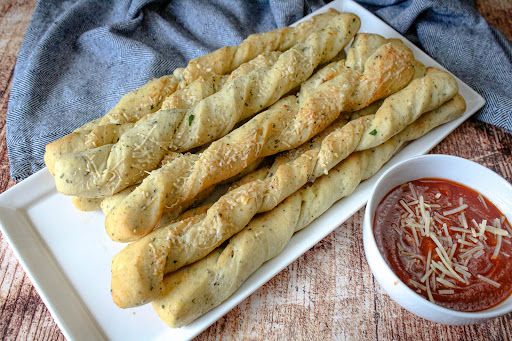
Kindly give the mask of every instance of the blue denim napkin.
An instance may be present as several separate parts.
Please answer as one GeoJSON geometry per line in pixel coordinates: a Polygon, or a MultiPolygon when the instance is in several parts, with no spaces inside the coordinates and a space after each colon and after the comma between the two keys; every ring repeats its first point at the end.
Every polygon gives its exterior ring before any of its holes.
{"type": "MultiPolygon", "coordinates": [[[[171,73],[177,67],[184,67],[189,60],[212,51],[222,46],[238,44],[251,33],[266,31],[289,25],[325,4],[322,0],[263,0],[255,1],[233,0],[176,0],[169,2],[160,0],[77,0],[39,0],[18,56],[7,113],[7,141],[12,179],[21,180],[43,167],[44,145],[70,132],[75,128],[104,114],[115,105],[122,95],[146,83],[149,79],[171,73]]],[[[456,0],[420,1],[365,0],[360,2],[424,49],[434,58],[483,95],[488,103],[478,114],[479,119],[512,130],[512,88],[511,43],[481,17],[472,3],[456,0]]]]}

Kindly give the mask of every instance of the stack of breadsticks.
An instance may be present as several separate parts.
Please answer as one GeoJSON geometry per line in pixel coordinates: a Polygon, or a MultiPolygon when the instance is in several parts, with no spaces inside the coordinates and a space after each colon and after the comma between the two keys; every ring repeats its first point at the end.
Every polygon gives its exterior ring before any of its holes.
{"type": "Polygon", "coordinates": [[[161,318],[173,328],[185,325],[223,302],[266,261],[278,255],[296,231],[303,229],[338,200],[350,194],[360,182],[372,176],[406,142],[420,137],[434,128],[463,114],[466,104],[458,92],[457,82],[449,73],[433,68],[425,68],[401,41],[372,34],[356,34],[360,25],[359,18],[352,14],[329,11],[297,26],[251,36],[238,46],[226,47],[190,62],[186,68],[177,70],[171,75],[155,80],[128,94],[107,114],[46,147],[45,161],[60,192],[73,196],[73,203],[81,210],[103,209],[106,215],[106,230],[111,240],[130,243],[112,259],[112,298],[121,309],[151,303],[161,318]],[[219,183],[232,182],[229,190],[211,205],[198,206],[219,183]],[[343,51],[354,37],[346,56],[343,51]]]}

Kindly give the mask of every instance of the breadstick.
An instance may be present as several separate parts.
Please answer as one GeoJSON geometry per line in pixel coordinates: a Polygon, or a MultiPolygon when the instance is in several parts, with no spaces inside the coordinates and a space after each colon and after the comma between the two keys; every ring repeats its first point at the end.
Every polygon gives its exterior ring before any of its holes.
{"type": "MultiPolygon", "coordinates": [[[[215,184],[200,192],[193,200],[186,202],[177,210],[169,212],[165,210],[164,211],[158,225],[161,226],[168,224],[169,221],[172,220],[184,210],[191,206],[194,206],[200,203],[209,197],[209,196],[215,188],[215,184]]],[[[132,192],[138,187],[135,184],[114,195],[103,199],[101,198],[80,198],[84,201],[89,200],[100,200],[100,207],[104,214],[108,215],[113,208],[120,203],[132,192]]],[[[252,172],[259,166],[263,159],[258,159],[240,173],[233,177],[225,180],[221,184],[229,184],[237,181],[241,178],[243,178],[248,174],[252,172]]],[[[187,157],[187,153],[185,155],[181,157],[187,157]]],[[[82,207],[86,205],[81,203],[82,207]]]]}
{"type": "Polygon", "coordinates": [[[386,39],[380,35],[374,34],[361,33],[362,34],[356,34],[352,43],[345,58],[342,58],[332,62],[324,66],[301,85],[298,100],[301,101],[308,97],[320,85],[338,76],[342,73],[347,71],[347,67],[362,72],[364,71],[364,64],[377,49],[386,43],[394,41],[399,44],[403,44],[401,41],[394,39],[386,39]],[[346,58],[346,62],[342,61],[346,58]]]}
{"type": "MultiPolygon", "coordinates": [[[[158,296],[161,289],[153,291],[152,288],[161,287],[157,285],[164,274],[174,271],[203,257],[246,225],[256,213],[269,211],[307,182],[323,174],[342,160],[357,147],[365,127],[370,123],[365,116],[347,125],[337,121],[332,131],[302,147],[303,153],[291,162],[280,165],[272,176],[268,179],[249,182],[225,194],[209,209],[205,217],[199,223],[171,225],[164,227],[129,245],[115,256],[112,262],[112,293],[115,303],[122,307],[143,304],[158,296]],[[126,285],[137,287],[138,296],[134,297],[126,296],[126,285]],[[154,265],[153,252],[161,256],[166,255],[167,261],[154,265]],[[151,253],[147,248],[151,244],[151,253]]],[[[446,105],[450,112],[460,114],[465,110],[464,100],[458,97],[454,104],[446,105]]],[[[422,127],[422,121],[418,121],[417,127],[422,127]]]]}
{"type": "Polygon", "coordinates": [[[137,185],[133,185],[111,196],[104,198],[103,199],[100,205],[102,212],[106,215],[118,204],[132,192],[136,189],[137,185]]]}
{"type": "Polygon", "coordinates": [[[54,163],[57,158],[74,150],[79,151],[87,149],[83,142],[84,136],[100,125],[133,123],[145,116],[158,111],[161,107],[164,99],[177,90],[185,88],[196,80],[216,74],[221,75],[229,73],[243,64],[252,60],[262,53],[274,51],[285,51],[297,43],[304,42],[312,32],[325,28],[329,21],[339,13],[334,10],[328,12],[318,15],[294,27],[288,27],[268,32],[251,35],[238,46],[224,47],[209,54],[190,61],[187,67],[176,69],[173,74],[150,80],[147,84],[124,95],[116,106],[109,111],[105,116],[88,123],[78,128],[72,133],[48,145],[44,156],[45,162],[51,174],[54,175],[54,163]],[[80,133],[77,137],[75,133],[80,133]]]}
{"type": "Polygon", "coordinates": [[[108,144],[117,142],[122,134],[133,127],[133,123],[116,124],[112,123],[110,124],[98,125],[88,130],[81,130],[75,131],[65,136],[60,139],[50,143],[45,146],[44,161],[51,175],[55,177],[55,172],[54,168],[56,160],[61,156],[68,153],[77,152],[108,144]]]}
{"type": "MultiPolygon", "coordinates": [[[[71,133],[47,145],[45,149],[44,160],[47,167],[51,174],[54,175],[54,165],[56,160],[62,155],[76,151],[80,151],[109,143],[115,143],[121,134],[125,131],[131,128],[131,124],[135,123],[139,119],[160,109],[163,99],[175,91],[178,84],[178,79],[173,74],[156,79],[152,79],[146,84],[124,95],[116,106],[113,107],[106,115],[84,125],[76,129],[71,133]],[[87,143],[87,138],[90,133],[94,135],[103,137],[102,142],[96,141],[91,137],[87,143]]],[[[174,73],[181,73],[177,69],[174,73]]]]}
{"type": "Polygon", "coordinates": [[[373,121],[366,134],[364,134],[358,150],[368,149],[380,144],[387,140],[392,136],[400,131],[423,113],[434,109],[438,107],[448,99],[454,97],[458,92],[458,86],[455,78],[446,72],[435,68],[428,67],[425,76],[414,80],[406,87],[407,91],[402,91],[392,95],[385,99],[382,105],[377,112],[373,121]]]}
{"type": "Polygon", "coordinates": [[[103,200],[103,198],[86,198],[73,196],[71,197],[74,207],[81,211],[88,212],[98,210],[101,208],[101,204],[103,200]]]}
{"type": "MultiPolygon", "coordinates": [[[[168,164],[151,173],[142,183],[137,190],[133,192],[108,215],[106,221],[107,233],[118,241],[132,241],[147,234],[156,226],[165,207],[171,210],[182,201],[187,201],[205,188],[242,171],[246,165],[259,157],[263,157],[296,147],[303,143],[333,122],[343,109],[352,107],[352,103],[363,103],[386,96],[400,86],[405,86],[413,76],[413,54],[400,41],[393,41],[379,47],[369,56],[363,73],[357,70],[358,66],[349,60],[330,65],[320,71],[303,85],[297,101],[294,95],[280,101],[269,110],[258,115],[242,126],[219,140],[214,142],[205,150],[194,164],[192,169],[172,170],[174,177],[167,174],[167,169],[174,165],[168,164]],[[365,83],[366,79],[376,79],[387,78],[389,73],[396,75],[398,85],[390,86],[388,81],[381,82],[380,86],[372,85],[372,92],[357,91],[358,87],[369,88],[365,83]],[[352,83],[341,85],[347,78],[355,80],[352,83]],[[383,68],[381,62],[387,59],[389,67],[383,68]],[[314,103],[317,112],[311,113],[311,103],[314,103]],[[155,193],[148,197],[142,196],[143,192],[155,193]],[[335,87],[338,92],[329,92],[330,87],[335,87]],[[319,80],[329,80],[319,85],[319,80]],[[371,72],[380,76],[368,76],[371,72]],[[408,73],[408,77],[401,74],[408,73]],[[352,94],[358,95],[355,99],[352,94]],[[316,89],[311,84],[317,85],[316,89]]],[[[386,39],[382,38],[380,43],[386,43],[386,39]]],[[[365,41],[357,38],[356,42],[365,41]]]]}
{"type": "Polygon", "coordinates": [[[238,77],[249,73],[259,68],[268,67],[273,65],[281,54],[281,52],[267,52],[269,53],[264,53],[249,61],[241,65],[230,74],[228,75],[221,75],[213,74],[197,79],[186,87],[178,90],[164,100],[162,105],[162,109],[179,108],[191,108],[201,100],[217,92],[238,77]]]}
{"type": "Polygon", "coordinates": [[[246,228],[233,237],[226,246],[217,248],[204,258],[195,263],[170,274],[164,278],[165,290],[163,296],[153,301],[152,305],[155,311],[166,324],[173,328],[178,328],[187,324],[219,305],[233,294],[244,282],[251,275],[266,261],[278,255],[291,237],[300,211],[301,199],[299,195],[292,195],[281,204],[272,210],[253,219],[246,228]]]}
{"type": "Polygon", "coordinates": [[[225,247],[220,247],[201,260],[168,275],[164,278],[165,296],[152,302],[152,306],[159,316],[170,326],[174,328],[184,326],[217,306],[232,295],[245,281],[253,273],[265,262],[277,256],[287,244],[294,233],[302,229],[323,213],[338,200],[351,194],[360,182],[372,176],[381,168],[404,142],[418,138],[437,126],[460,116],[464,111],[462,98],[458,96],[436,110],[426,114],[393,138],[373,149],[355,153],[335,167],[328,176],[323,176],[310,185],[302,188],[272,210],[251,220],[247,227],[233,237],[225,247]]]}
{"type": "MultiPolygon", "coordinates": [[[[247,74],[260,68],[269,67],[273,65],[282,53],[274,51],[264,53],[249,61],[241,65],[229,75],[221,75],[211,74],[196,80],[186,87],[176,91],[165,99],[162,105],[162,109],[189,109],[204,99],[219,91],[223,88],[230,85],[236,78],[247,74]]],[[[149,113],[137,121],[135,125],[141,124],[153,115],[149,113]]],[[[118,140],[109,142],[106,141],[102,143],[95,140],[94,148],[108,143],[114,143],[118,140]]],[[[127,124],[128,127],[133,127],[133,125],[127,124]]],[[[88,137],[92,135],[91,132],[88,137]]],[[[89,142],[89,149],[91,148],[89,142]]]]}
{"type": "Polygon", "coordinates": [[[161,109],[169,109],[176,108],[187,109],[192,107],[201,100],[219,91],[224,85],[228,76],[224,75],[217,75],[213,74],[198,79],[186,87],[176,91],[164,100],[161,109]]]}
{"type": "MultiPolygon", "coordinates": [[[[116,205],[124,199],[129,193],[133,192],[138,185],[133,185],[111,196],[103,198],[101,205],[102,210],[105,215],[116,205]]],[[[177,158],[186,157],[186,154],[184,155],[180,153],[168,152],[161,161],[160,166],[165,164],[171,162],[177,158]]]]}
{"type": "MultiPolygon", "coordinates": [[[[45,163],[51,174],[54,175],[54,165],[56,160],[62,155],[73,152],[77,152],[102,146],[108,144],[116,143],[122,134],[132,128],[135,124],[139,124],[150,118],[156,110],[144,111],[137,111],[142,114],[137,116],[138,120],[136,123],[118,118],[116,122],[99,124],[91,124],[88,129],[82,129],[76,130],[60,139],[51,143],[46,146],[45,159],[45,163]]],[[[170,95],[161,103],[162,95],[154,94],[143,97],[151,98],[155,96],[159,98],[158,107],[165,109],[177,108],[182,109],[189,109],[203,99],[217,92],[225,86],[230,84],[235,78],[246,74],[258,68],[272,66],[280,55],[280,52],[271,52],[263,54],[248,62],[241,65],[229,75],[217,75],[213,74],[198,79],[185,88],[176,91],[170,95]]],[[[122,100],[120,103],[124,103],[124,110],[135,110],[122,100]]],[[[136,91],[147,93],[148,84],[136,91]]],[[[133,102],[142,95],[139,95],[130,101],[133,102]]]]}
{"type": "MultiPolygon", "coordinates": [[[[374,102],[368,106],[362,109],[356,111],[344,113],[344,116],[352,120],[356,119],[360,117],[370,115],[374,115],[381,106],[385,99],[381,99],[374,102]]],[[[413,65],[414,69],[414,75],[413,79],[424,77],[427,71],[425,66],[420,62],[415,60],[413,65]]]]}
{"type": "Polygon", "coordinates": [[[160,109],[164,99],[175,91],[179,82],[177,75],[181,74],[183,69],[176,69],[173,75],[168,75],[155,79],[151,80],[146,84],[124,95],[119,102],[105,115],[99,120],[99,125],[114,124],[133,123],[147,114],[155,112],[160,109]]]}
{"type": "MultiPolygon", "coordinates": [[[[78,152],[117,142],[123,133],[134,127],[134,122],[128,119],[123,119],[121,115],[115,119],[111,115],[110,118],[117,123],[107,123],[99,124],[103,120],[108,120],[104,118],[99,119],[98,124],[94,124],[89,125],[89,129],[81,128],[51,143],[46,145],[44,157],[45,163],[51,174],[54,175],[54,166],[57,159],[62,155],[74,152],[78,152]]],[[[190,90],[186,88],[178,92],[180,93],[174,93],[171,100],[173,107],[178,107],[181,105],[191,104],[188,102],[180,101],[181,97],[186,97],[190,92],[194,92],[195,98],[201,90],[200,84],[193,84],[190,90]]],[[[139,119],[144,119],[149,117],[156,110],[151,110],[137,111],[140,115],[139,119]]],[[[142,96],[130,94],[127,94],[136,98],[129,102],[134,102],[142,96]]],[[[131,103],[131,105],[126,105],[127,110],[134,111],[133,107],[135,104],[131,103]]],[[[213,82],[214,79],[222,76],[213,75],[207,80],[213,82]]],[[[136,90],[144,93],[145,88],[150,82],[145,86],[136,90]]],[[[203,78],[197,83],[204,83],[203,78]]],[[[213,88],[210,86],[206,86],[208,90],[213,88]]],[[[144,96],[146,97],[150,98],[153,96],[144,96]]],[[[127,102],[122,100],[120,103],[127,102]]],[[[160,98],[161,94],[156,96],[160,98]]]]}
{"type": "Polygon", "coordinates": [[[181,77],[181,81],[179,87],[183,88],[195,80],[208,74],[214,73],[219,75],[228,73],[234,70],[242,64],[265,52],[276,51],[286,51],[296,44],[305,42],[312,33],[319,30],[325,29],[333,18],[340,13],[331,8],[328,12],[317,15],[295,27],[287,27],[268,32],[253,34],[248,37],[238,46],[227,46],[217,50],[207,55],[195,59],[189,62],[181,77]]]}
{"type": "Polygon", "coordinates": [[[97,125],[112,123],[121,123],[134,122],[149,113],[159,109],[163,99],[178,88],[184,88],[199,78],[214,74],[222,75],[231,72],[244,63],[249,61],[264,52],[277,51],[285,51],[299,42],[304,42],[312,32],[325,28],[329,20],[338,14],[334,9],[329,12],[317,15],[295,27],[288,27],[258,34],[249,35],[239,46],[224,47],[209,54],[197,58],[190,61],[186,68],[179,68],[171,75],[164,76],[158,79],[153,79],[141,87],[123,96],[119,103],[104,116],[91,126],[84,125],[82,129],[93,128],[97,125]]]}
{"type": "Polygon", "coordinates": [[[317,65],[332,58],[340,52],[354,36],[360,25],[359,19],[355,15],[344,13],[333,17],[325,28],[310,35],[305,43],[300,43],[283,53],[272,67],[258,70],[237,78],[227,87],[202,101],[191,110],[160,110],[148,120],[126,132],[114,146],[108,145],[85,151],[63,155],[55,162],[55,177],[57,189],[64,194],[92,197],[100,197],[114,194],[141,179],[145,172],[154,169],[168,148],[177,151],[185,151],[204,144],[226,135],[237,122],[252,115],[277,101],[280,97],[300,84],[312,74],[317,65]]]}

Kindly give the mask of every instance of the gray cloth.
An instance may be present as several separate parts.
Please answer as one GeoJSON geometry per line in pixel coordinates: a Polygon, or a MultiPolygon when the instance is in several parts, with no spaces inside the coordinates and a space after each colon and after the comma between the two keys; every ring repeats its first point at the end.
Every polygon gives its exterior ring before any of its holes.
{"type": "MultiPolygon", "coordinates": [[[[233,0],[176,0],[171,2],[152,0],[106,0],[102,1],[84,0],[73,1],[53,0],[41,0],[37,5],[19,54],[14,76],[7,114],[7,143],[13,180],[21,180],[43,167],[44,145],[63,136],[82,124],[103,115],[116,104],[122,95],[146,83],[149,79],[171,73],[177,67],[185,66],[187,61],[226,45],[238,44],[251,33],[266,31],[291,24],[324,4],[323,0],[265,0],[255,1],[233,0]]],[[[421,46],[437,60],[483,95],[488,103],[478,115],[480,119],[512,130],[511,116],[507,113],[512,111],[511,44],[495,29],[487,25],[472,4],[451,0],[441,1],[377,1],[365,0],[365,6],[380,4],[385,7],[369,7],[378,15],[421,46]]]]}

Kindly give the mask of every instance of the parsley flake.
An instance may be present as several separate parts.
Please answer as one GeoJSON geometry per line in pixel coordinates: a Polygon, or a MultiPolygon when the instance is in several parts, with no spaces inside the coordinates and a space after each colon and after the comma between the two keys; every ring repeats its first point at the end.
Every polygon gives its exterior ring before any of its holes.
{"type": "Polygon", "coordinates": [[[194,115],[190,115],[189,118],[189,126],[191,126],[192,122],[194,119],[194,115]]]}
{"type": "Polygon", "coordinates": [[[368,134],[375,136],[377,134],[377,130],[375,129],[373,130],[368,134]]]}

